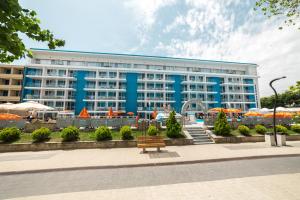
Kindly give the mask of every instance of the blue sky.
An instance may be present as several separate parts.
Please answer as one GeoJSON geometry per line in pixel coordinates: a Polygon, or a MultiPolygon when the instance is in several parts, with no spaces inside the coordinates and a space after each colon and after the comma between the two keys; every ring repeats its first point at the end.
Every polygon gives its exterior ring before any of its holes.
{"type": "MultiPolygon", "coordinates": [[[[280,31],[278,27],[283,21],[279,19],[268,19],[253,10],[256,1],[250,0],[127,0],[53,0],[49,1],[21,0],[20,2],[23,7],[35,10],[40,18],[42,27],[52,30],[57,37],[65,39],[67,44],[61,49],[104,52],[126,53],[206,59],[256,63],[260,66],[258,71],[260,76],[259,83],[261,97],[272,93],[267,82],[274,77],[285,75],[289,77],[276,85],[281,92],[297,81],[300,70],[300,31],[292,27],[287,27],[280,31]]],[[[47,48],[46,44],[38,43],[24,38],[25,44],[29,47],[47,48]]]]}

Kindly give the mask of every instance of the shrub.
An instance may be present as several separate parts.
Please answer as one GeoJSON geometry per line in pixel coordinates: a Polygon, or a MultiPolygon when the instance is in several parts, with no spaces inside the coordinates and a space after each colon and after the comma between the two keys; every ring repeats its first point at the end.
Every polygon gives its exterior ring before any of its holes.
{"type": "Polygon", "coordinates": [[[300,133],[300,126],[298,123],[297,125],[293,125],[291,126],[291,130],[297,133],[300,133]]]}
{"type": "Polygon", "coordinates": [[[276,125],[276,131],[279,132],[284,133],[282,134],[287,134],[288,130],[287,128],[281,125],[276,125]]]}
{"type": "Polygon", "coordinates": [[[133,139],[132,132],[131,128],[128,126],[123,126],[120,131],[122,138],[122,140],[131,140],[133,139]]]}
{"type": "Polygon", "coordinates": [[[12,127],[14,128],[6,128],[0,131],[0,140],[2,140],[4,142],[12,142],[18,140],[20,138],[21,132],[19,129],[12,127]]]}
{"type": "Polygon", "coordinates": [[[249,135],[250,131],[250,130],[247,126],[243,125],[239,125],[238,127],[238,131],[243,135],[249,135]]]}
{"type": "Polygon", "coordinates": [[[64,142],[65,141],[75,141],[79,139],[79,129],[73,126],[69,126],[69,127],[63,129],[61,135],[61,136],[64,142]]]}
{"type": "Polygon", "coordinates": [[[147,134],[150,136],[156,136],[159,132],[159,130],[155,127],[157,126],[151,125],[150,125],[147,131],[147,134]]]}
{"type": "Polygon", "coordinates": [[[50,138],[49,137],[51,133],[51,132],[48,128],[42,127],[42,128],[35,130],[32,134],[32,138],[34,142],[41,142],[46,140],[50,138]]]}
{"type": "Polygon", "coordinates": [[[265,134],[267,132],[267,128],[265,126],[261,125],[256,125],[255,127],[255,131],[260,134],[265,134]]]}
{"type": "Polygon", "coordinates": [[[175,111],[172,111],[170,114],[168,120],[167,118],[166,127],[166,131],[167,137],[172,138],[180,138],[184,137],[181,133],[181,126],[177,121],[175,115],[176,115],[175,111]]]}
{"type": "Polygon", "coordinates": [[[100,126],[95,132],[96,136],[96,140],[99,141],[112,140],[112,136],[111,131],[108,127],[104,126],[100,126]]]}
{"type": "Polygon", "coordinates": [[[226,117],[225,113],[222,111],[220,112],[219,112],[216,120],[214,124],[214,133],[217,135],[226,136],[230,135],[230,129],[231,129],[226,117]]]}

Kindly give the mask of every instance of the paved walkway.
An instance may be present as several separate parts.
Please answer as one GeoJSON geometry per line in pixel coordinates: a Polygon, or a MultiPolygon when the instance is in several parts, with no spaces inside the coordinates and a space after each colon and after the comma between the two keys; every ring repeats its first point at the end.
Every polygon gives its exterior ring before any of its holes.
{"type": "Polygon", "coordinates": [[[200,162],[210,162],[218,160],[235,159],[241,159],[261,156],[296,155],[300,155],[300,142],[288,142],[288,147],[268,147],[263,143],[226,144],[193,145],[187,146],[168,146],[161,154],[154,151],[146,154],[142,154],[140,149],[134,148],[97,149],[79,150],[55,151],[27,152],[5,153],[0,153],[0,174],[40,170],[54,170],[59,169],[93,167],[97,168],[114,167],[138,165],[148,165],[187,162],[185,163],[200,162]]]}
{"type": "Polygon", "coordinates": [[[286,174],[266,176],[251,177],[230,179],[213,181],[185,183],[167,185],[163,185],[140,187],[105,190],[99,190],[79,192],[54,194],[49,195],[31,196],[18,198],[14,198],[14,200],[60,200],[62,199],[67,200],[86,199],[84,200],[97,199],[111,199],[109,200],[126,199],[146,200],[155,199],[169,199],[176,200],[187,199],[191,200],[196,199],[225,200],[276,200],[280,199],[289,200],[299,200],[300,198],[299,182],[300,178],[300,173],[294,174],[286,174]]]}

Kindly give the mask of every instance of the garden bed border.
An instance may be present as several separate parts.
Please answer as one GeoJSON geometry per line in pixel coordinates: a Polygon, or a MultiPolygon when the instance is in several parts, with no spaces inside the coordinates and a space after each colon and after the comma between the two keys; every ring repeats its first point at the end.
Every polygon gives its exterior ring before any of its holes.
{"type": "MultiPolygon", "coordinates": [[[[59,150],[67,150],[84,149],[107,148],[120,148],[137,147],[137,143],[136,140],[113,140],[109,141],[88,141],[66,142],[54,142],[32,143],[20,143],[4,144],[0,144],[0,152],[13,152],[32,151],[36,151],[59,150]]],[[[179,139],[164,139],[165,142],[167,146],[174,146],[189,145],[193,144],[193,140],[189,138],[181,138],[179,139]]]]}
{"type": "MultiPolygon", "coordinates": [[[[206,130],[206,132],[215,143],[240,143],[257,142],[265,142],[265,138],[264,135],[248,136],[230,136],[226,137],[220,136],[215,135],[212,131],[208,130],[206,130]]],[[[299,141],[300,139],[300,135],[287,135],[286,137],[286,141],[299,141]]]]}

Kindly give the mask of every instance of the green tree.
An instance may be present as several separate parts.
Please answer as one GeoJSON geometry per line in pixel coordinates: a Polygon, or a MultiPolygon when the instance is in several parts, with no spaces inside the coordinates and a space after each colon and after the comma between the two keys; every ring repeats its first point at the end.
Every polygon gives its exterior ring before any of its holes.
{"type": "Polygon", "coordinates": [[[181,126],[177,121],[175,115],[176,115],[175,111],[172,111],[170,114],[168,120],[167,118],[166,127],[167,136],[170,138],[177,138],[184,137],[181,133],[181,126]]]}
{"type": "MultiPolygon", "coordinates": [[[[283,16],[284,18],[284,23],[287,25],[296,25],[296,22],[300,15],[300,1],[298,0],[257,0],[255,10],[259,10],[265,15],[269,17],[276,16],[283,16]]],[[[280,30],[283,27],[279,27],[280,30]]]]}
{"type": "MultiPolygon", "coordinates": [[[[277,104],[278,106],[287,107],[292,107],[299,106],[300,104],[300,82],[299,80],[296,84],[296,85],[289,87],[289,89],[284,92],[280,94],[278,94],[278,99],[277,104]]],[[[272,96],[266,97],[261,98],[261,106],[264,107],[269,108],[273,108],[275,97],[273,94],[272,96]]]]}
{"type": "Polygon", "coordinates": [[[0,62],[11,62],[26,56],[31,56],[30,50],[26,49],[25,45],[20,37],[20,34],[24,34],[31,39],[38,41],[44,42],[48,42],[49,49],[54,49],[57,47],[64,46],[65,40],[55,39],[53,34],[47,29],[41,29],[40,24],[40,20],[36,16],[36,12],[32,10],[22,8],[17,0],[1,0],[0,3],[0,62]]]}
{"type": "Polygon", "coordinates": [[[214,133],[217,135],[226,136],[230,135],[230,131],[231,129],[226,117],[226,114],[222,111],[220,112],[219,112],[216,120],[214,124],[214,133]]]}

